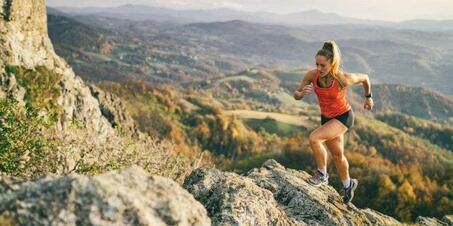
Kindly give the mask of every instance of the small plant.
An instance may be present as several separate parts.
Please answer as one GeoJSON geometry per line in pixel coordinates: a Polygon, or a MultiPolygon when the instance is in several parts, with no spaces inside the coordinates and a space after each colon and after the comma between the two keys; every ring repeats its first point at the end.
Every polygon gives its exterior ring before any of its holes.
{"type": "Polygon", "coordinates": [[[10,100],[0,100],[0,172],[12,175],[21,175],[26,174],[25,171],[29,172],[33,171],[36,172],[40,170],[40,166],[45,164],[43,160],[52,148],[53,143],[42,134],[42,130],[48,126],[43,118],[38,116],[36,112],[32,111],[26,111],[17,104],[17,102],[10,100]]]}
{"type": "Polygon", "coordinates": [[[3,19],[6,21],[10,21],[11,9],[12,4],[12,0],[7,0],[4,2],[3,9],[3,19]]]}
{"type": "Polygon", "coordinates": [[[33,69],[25,69],[27,68],[11,65],[5,65],[5,71],[10,74],[14,74],[19,84],[27,90],[24,98],[26,105],[27,111],[45,111],[53,122],[57,121],[58,117],[62,116],[63,109],[57,103],[57,99],[61,94],[61,88],[57,86],[63,76],[50,70],[43,66],[38,66],[33,69]]]}

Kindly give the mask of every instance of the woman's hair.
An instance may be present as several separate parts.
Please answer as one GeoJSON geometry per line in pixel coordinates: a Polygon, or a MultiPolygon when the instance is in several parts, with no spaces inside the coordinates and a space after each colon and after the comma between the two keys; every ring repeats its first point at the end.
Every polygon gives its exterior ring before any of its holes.
{"type": "Polygon", "coordinates": [[[340,68],[341,58],[341,54],[339,48],[333,39],[332,41],[328,41],[324,42],[322,49],[319,50],[316,55],[324,56],[325,57],[329,60],[331,61],[332,69],[332,73],[335,77],[338,73],[340,68]]]}
{"type": "Polygon", "coordinates": [[[331,40],[329,41],[325,41],[321,49],[317,52],[316,56],[321,55],[319,56],[323,56],[327,58],[327,60],[330,60],[332,68],[331,71],[334,78],[339,81],[337,74],[339,73],[341,61],[341,55],[340,50],[338,46],[335,41],[331,40]]]}

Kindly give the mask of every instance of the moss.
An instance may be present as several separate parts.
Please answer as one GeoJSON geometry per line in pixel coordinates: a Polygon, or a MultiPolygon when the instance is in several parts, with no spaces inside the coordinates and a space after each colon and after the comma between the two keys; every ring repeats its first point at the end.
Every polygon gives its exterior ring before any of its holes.
{"type": "Polygon", "coordinates": [[[61,94],[61,88],[57,85],[61,81],[62,75],[49,70],[43,66],[38,66],[33,69],[28,69],[22,66],[6,65],[5,67],[5,71],[10,74],[14,74],[18,82],[26,91],[24,98],[27,110],[32,111],[34,110],[47,112],[51,121],[55,122],[58,118],[63,116],[63,108],[57,104],[57,100],[61,94]]]}
{"type": "Polygon", "coordinates": [[[4,2],[3,9],[3,13],[2,15],[4,20],[6,21],[10,21],[11,12],[12,0],[7,0],[4,2]]]}
{"type": "Polygon", "coordinates": [[[10,74],[16,74],[19,68],[18,66],[10,65],[5,65],[5,71],[10,74]]]}
{"type": "Polygon", "coordinates": [[[92,176],[96,175],[113,170],[117,170],[126,167],[121,163],[117,161],[119,160],[113,159],[105,163],[96,162],[92,163],[80,163],[80,164],[75,172],[87,175],[92,175],[92,176]]]}

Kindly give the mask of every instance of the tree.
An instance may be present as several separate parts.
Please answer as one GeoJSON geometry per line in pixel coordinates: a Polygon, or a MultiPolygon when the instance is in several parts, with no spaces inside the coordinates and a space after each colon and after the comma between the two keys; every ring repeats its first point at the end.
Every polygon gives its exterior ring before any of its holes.
{"type": "Polygon", "coordinates": [[[416,195],[410,183],[405,179],[404,181],[398,189],[397,196],[397,207],[395,211],[397,215],[398,216],[404,221],[408,221],[412,220],[412,213],[416,203],[416,195]]]}

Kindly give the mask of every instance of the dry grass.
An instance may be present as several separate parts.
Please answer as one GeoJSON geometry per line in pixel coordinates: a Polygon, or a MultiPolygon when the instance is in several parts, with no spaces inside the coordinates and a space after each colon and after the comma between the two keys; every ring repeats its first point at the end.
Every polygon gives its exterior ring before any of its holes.
{"type": "Polygon", "coordinates": [[[184,179],[192,170],[201,166],[210,164],[203,161],[206,157],[206,153],[198,152],[191,157],[175,151],[176,144],[170,140],[159,140],[143,134],[138,138],[132,138],[128,136],[118,134],[114,136],[109,137],[104,141],[99,140],[97,134],[93,131],[82,128],[72,128],[62,131],[58,131],[53,128],[44,128],[42,132],[42,136],[48,138],[52,144],[41,161],[33,161],[25,160],[21,163],[25,166],[23,170],[13,175],[22,178],[33,178],[45,175],[63,175],[73,173],[73,172],[82,174],[93,175],[117,169],[125,168],[136,164],[152,174],[170,178],[181,184],[184,179]]]}

